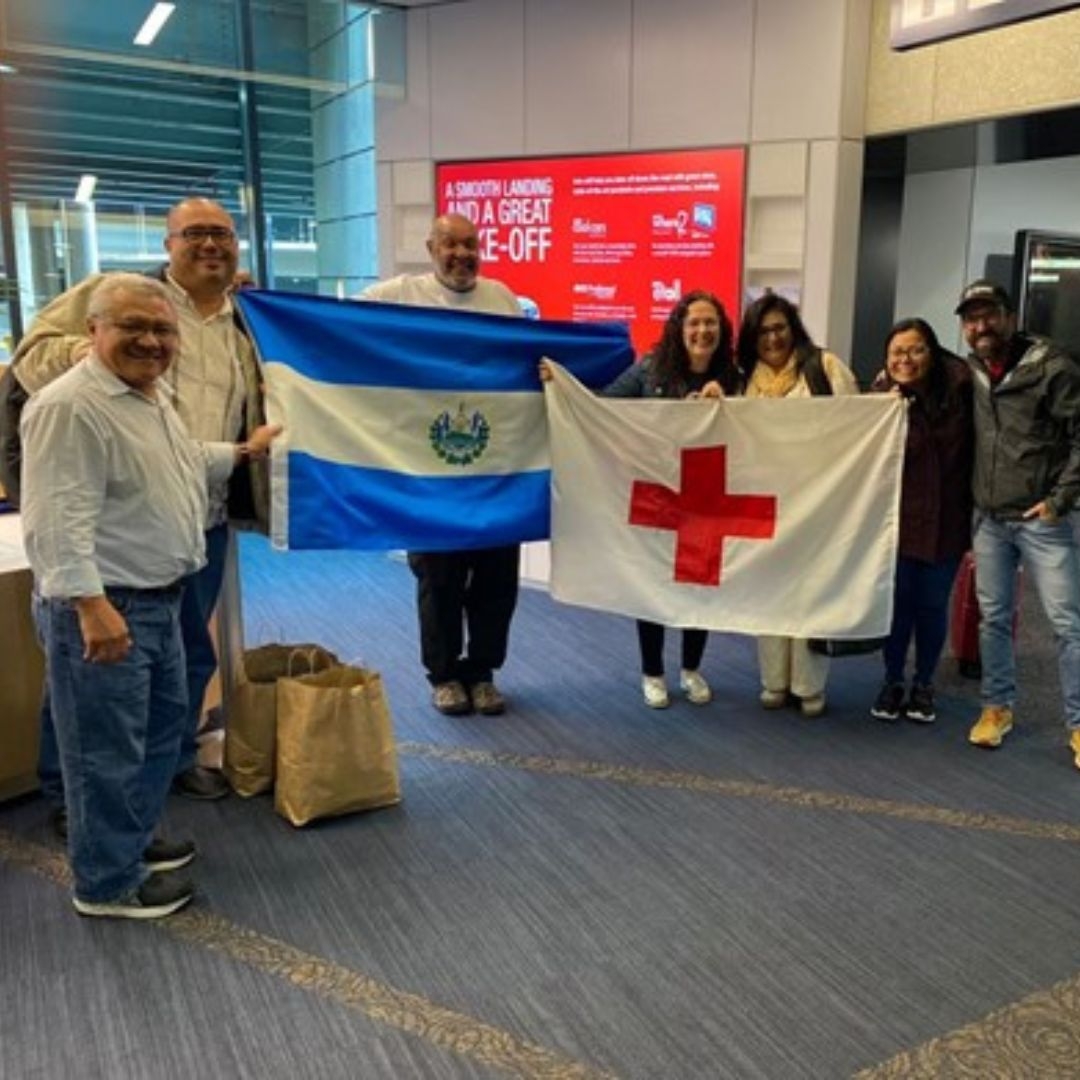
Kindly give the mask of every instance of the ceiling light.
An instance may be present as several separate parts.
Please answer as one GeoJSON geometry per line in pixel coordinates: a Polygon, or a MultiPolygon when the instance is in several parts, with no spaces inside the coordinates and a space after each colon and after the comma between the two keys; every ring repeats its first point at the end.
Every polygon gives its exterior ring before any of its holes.
{"type": "Polygon", "coordinates": [[[75,196],[74,201],[78,203],[88,203],[92,202],[97,180],[97,176],[92,174],[83,174],[80,179],[75,196]]]}
{"type": "Polygon", "coordinates": [[[153,7],[134,39],[134,44],[142,46],[150,46],[175,9],[175,3],[157,2],[153,7]]]}
{"type": "Polygon", "coordinates": [[[7,75],[13,75],[18,73],[18,69],[14,66],[6,62],[0,61],[0,76],[7,75]]]}

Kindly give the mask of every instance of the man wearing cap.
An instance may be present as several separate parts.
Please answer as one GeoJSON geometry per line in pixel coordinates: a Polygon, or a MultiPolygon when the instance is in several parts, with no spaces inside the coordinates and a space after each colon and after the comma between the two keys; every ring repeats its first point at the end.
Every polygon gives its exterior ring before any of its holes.
{"type": "Polygon", "coordinates": [[[976,440],[973,492],[975,507],[973,527],[977,595],[982,613],[980,640],[983,669],[981,715],[968,736],[975,746],[998,747],[1012,727],[1016,687],[1012,631],[1016,567],[1023,562],[1055,633],[1066,719],[1074,761],[1080,769],[1080,551],[1068,516],[1080,495],[1080,363],[1048,341],[1018,333],[1012,301],[1000,284],[978,279],[964,290],[956,309],[970,353],[967,360],[973,373],[976,440]]]}

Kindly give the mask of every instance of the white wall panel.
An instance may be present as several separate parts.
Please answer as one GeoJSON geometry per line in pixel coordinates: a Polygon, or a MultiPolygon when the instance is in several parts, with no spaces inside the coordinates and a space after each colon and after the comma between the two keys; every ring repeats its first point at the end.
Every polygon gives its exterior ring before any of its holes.
{"type": "Polygon", "coordinates": [[[380,161],[431,157],[431,90],[429,50],[429,11],[409,11],[406,20],[406,79],[403,98],[377,95],[375,113],[377,155],[380,161]]]}
{"type": "Polygon", "coordinates": [[[838,138],[841,133],[841,102],[847,35],[846,0],[757,0],[752,83],[752,139],[758,141],[838,138]]]}
{"type": "Polygon", "coordinates": [[[829,337],[829,307],[834,253],[833,244],[837,211],[836,194],[840,167],[838,142],[830,140],[811,143],[806,201],[806,228],[801,313],[808,330],[816,342],[843,357],[840,349],[829,337]]]}
{"type": "Polygon", "coordinates": [[[524,0],[474,0],[435,8],[428,13],[429,31],[432,155],[437,160],[524,154],[524,0]]]}
{"type": "Polygon", "coordinates": [[[630,125],[631,0],[525,0],[525,115],[526,151],[530,154],[565,153],[628,150],[630,125]]]}
{"type": "Polygon", "coordinates": [[[851,354],[857,269],[860,216],[858,210],[861,200],[863,169],[863,144],[861,140],[842,140],[837,145],[837,158],[835,198],[836,206],[832,239],[833,257],[829,281],[827,335],[837,353],[851,365],[855,361],[851,354]]]}
{"type": "Polygon", "coordinates": [[[394,275],[395,269],[395,221],[393,197],[393,166],[388,163],[379,163],[376,167],[377,201],[378,213],[377,233],[378,243],[378,271],[380,279],[394,275]]]}
{"type": "Polygon", "coordinates": [[[817,342],[826,346],[850,364],[851,334],[853,322],[859,217],[858,212],[862,174],[862,142],[854,140],[824,140],[811,144],[809,176],[806,204],[806,240],[802,310],[808,328],[817,342]]]}
{"type": "Polygon", "coordinates": [[[631,145],[635,149],[728,145],[748,142],[750,135],[751,62],[753,51],[753,0],[634,0],[631,102],[631,145]]]}

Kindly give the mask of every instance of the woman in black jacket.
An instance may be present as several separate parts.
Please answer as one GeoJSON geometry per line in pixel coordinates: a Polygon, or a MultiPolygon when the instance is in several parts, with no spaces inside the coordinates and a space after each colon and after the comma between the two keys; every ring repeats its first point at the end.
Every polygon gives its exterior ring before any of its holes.
{"type": "Polygon", "coordinates": [[[933,678],[947,634],[948,600],[961,556],[970,547],[971,481],[973,450],[972,385],[966,364],[942,348],[932,328],[921,318],[908,318],[895,323],[885,342],[885,365],[871,389],[898,393],[909,401],[909,426],[904,458],[893,623],[884,648],[885,681],[870,711],[875,718],[891,722],[903,716],[923,723],[935,720],[933,678]],[[909,645],[915,637],[915,667],[910,692],[905,700],[904,671],[909,645]]]}

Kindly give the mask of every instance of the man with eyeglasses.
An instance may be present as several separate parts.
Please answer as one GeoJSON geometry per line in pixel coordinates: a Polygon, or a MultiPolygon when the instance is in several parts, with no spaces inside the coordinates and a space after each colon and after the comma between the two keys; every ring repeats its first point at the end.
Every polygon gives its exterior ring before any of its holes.
{"type": "Polygon", "coordinates": [[[192,899],[191,883],[173,872],[193,861],[195,850],[191,841],[170,841],[157,832],[188,718],[186,678],[180,628],[181,595],[204,563],[208,491],[242,461],[265,457],[278,428],[259,426],[244,444],[192,440],[173,408],[167,375],[178,349],[179,317],[167,285],[137,274],[105,275],[89,297],[87,311],[90,348],[83,360],[31,398],[23,413],[23,533],[35,581],[35,618],[45,651],[51,714],[58,742],[68,814],[68,848],[74,880],[74,905],[79,914],[143,919],[167,916],[192,899]]]}
{"type": "MultiPolygon", "coordinates": [[[[175,409],[191,435],[199,440],[232,442],[253,431],[264,419],[259,373],[252,345],[237,322],[230,295],[237,279],[238,242],[232,218],[220,204],[206,198],[188,198],[168,211],[165,245],[169,262],[151,275],[162,281],[176,309],[180,336],[176,359],[164,377],[175,393],[175,409]]],[[[206,533],[207,564],[188,583],[182,602],[181,625],[185,648],[190,713],[173,790],[195,799],[215,799],[227,795],[229,787],[221,772],[197,765],[197,733],[207,686],[218,664],[208,623],[221,591],[229,543],[228,520],[265,526],[268,518],[268,482],[264,462],[252,463],[211,488],[206,533]]],[[[26,393],[33,394],[88,354],[91,345],[85,330],[88,300],[104,275],[93,275],[55,299],[40,312],[13,357],[13,375],[26,393]]],[[[43,794],[54,806],[54,824],[62,836],[66,825],[58,759],[46,707],[43,718],[39,774],[43,794]]]]}
{"type": "Polygon", "coordinates": [[[1080,494],[1080,363],[1048,341],[1017,333],[1017,318],[1009,295],[1001,286],[982,278],[965,287],[956,309],[970,353],[968,360],[974,384],[975,446],[973,547],[976,565],[976,591],[981,611],[982,711],[968,738],[974,746],[997,748],[1013,727],[1016,686],[1012,633],[1016,567],[1023,562],[1054,631],[1070,747],[1076,767],[1080,769],[1080,555],[1069,516],[1080,494]]]}

